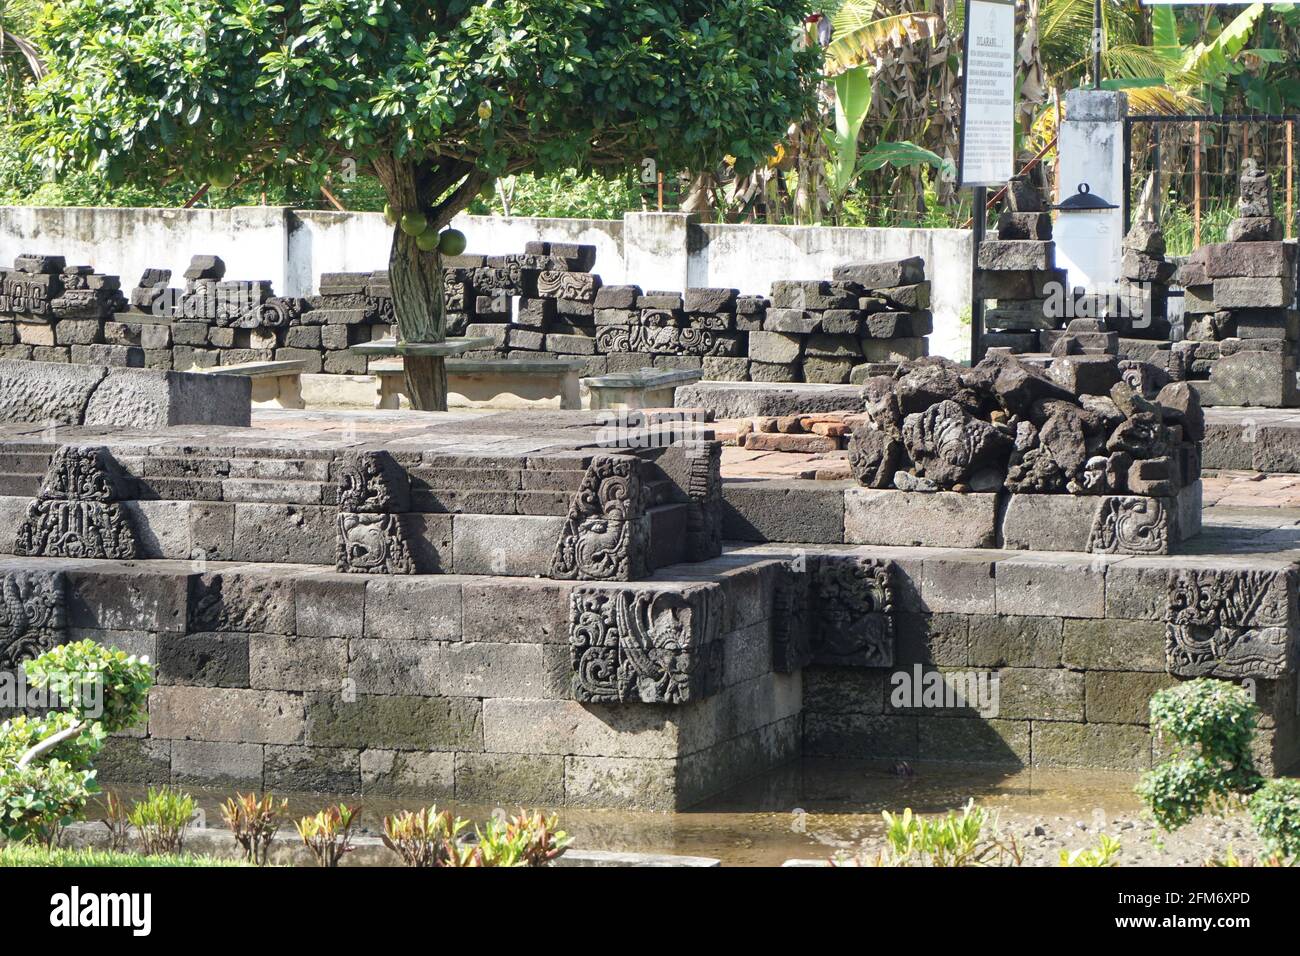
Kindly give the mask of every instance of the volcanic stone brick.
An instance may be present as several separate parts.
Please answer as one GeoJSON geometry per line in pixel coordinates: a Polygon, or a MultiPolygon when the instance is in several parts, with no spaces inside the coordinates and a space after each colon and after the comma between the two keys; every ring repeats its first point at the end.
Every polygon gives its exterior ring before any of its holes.
{"type": "Polygon", "coordinates": [[[264,759],[264,748],[261,744],[196,740],[177,740],[171,742],[171,783],[183,786],[229,786],[255,784],[260,788],[263,779],[264,759]]]}
{"type": "Polygon", "coordinates": [[[914,759],[917,755],[917,717],[907,715],[817,714],[805,714],[804,751],[806,755],[864,759],[914,759]]]}
{"type": "Polygon", "coordinates": [[[286,504],[255,504],[237,503],[235,511],[234,559],[242,561],[319,564],[333,565],[335,561],[336,509],[326,506],[286,504]]]}
{"type": "Polygon", "coordinates": [[[1167,674],[1158,672],[1145,672],[1139,673],[1098,671],[1085,674],[1085,692],[1086,718],[1089,723],[1149,724],[1149,701],[1155,692],[1176,685],[1179,680],[1167,674]]]}
{"type": "Polygon", "coordinates": [[[448,697],[486,697],[534,698],[543,696],[544,671],[541,644],[475,642],[447,645],[442,693],[448,697]]]}
{"type": "Polygon", "coordinates": [[[929,612],[948,612],[968,614],[992,613],[995,605],[992,561],[963,560],[956,557],[926,556],[920,578],[920,608],[929,612]]]}
{"type": "Polygon", "coordinates": [[[1000,532],[1004,548],[1020,550],[1048,550],[1087,551],[1093,521],[1101,499],[1096,496],[1015,494],[1007,496],[1000,532]]]}
{"type": "Polygon", "coordinates": [[[752,482],[737,480],[727,482],[723,502],[724,538],[749,541],[779,541],[809,543],[838,543],[844,540],[844,483],[769,480],[752,482]]]}
{"type": "Polygon", "coordinates": [[[296,637],[262,634],[248,637],[249,686],[277,690],[339,690],[347,673],[348,642],[340,638],[296,637]]]}
{"type": "MultiPolygon", "coordinates": [[[[555,319],[556,309],[556,300],[551,298],[520,298],[519,307],[513,320],[515,324],[537,329],[545,329],[555,319]]],[[[511,343],[512,347],[520,347],[514,343],[512,336],[511,343]]]]}
{"type": "Polygon", "coordinates": [[[150,691],[149,714],[150,736],[177,739],[196,739],[242,743],[301,743],[306,727],[304,701],[301,695],[261,690],[175,686],[156,686],[150,691]]]}
{"type": "Polygon", "coordinates": [[[637,301],[642,292],[638,286],[628,285],[615,285],[611,286],[603,286],[597,291],[594,301],[594,305],[597,310],[631,310],[637,307],[637,301]]]}
{"type": "Polygon", "coordinates": [[[1031,733],[1033,766],[1050,767],[1104,767],[1117,769],[1144,770],[1151,766],[1151,738],[1146,728],[1138,726],[1032,721],[1031,733]]]}
{"type": "Polygon", "coordinates": [[[1078,556],[1057,555],[1053,556],[1015,558],[999,561],[994,573],[997,613],[1009,615],[1037,615],[1098,618],[1104,616],[1105,566],[1078,556]]]}
{"type": "Polygon", "coordinates": [[[459,581],[441,581],[425,576],[407,577],[395,576],[382,578],[374,575],[366,583],[365,633],[367,637],[403,640],[422,639],[449,641],[459,640],[461,635],[461,606],[460,585],[459,581]]]}
{"type": "MultiPolygon", "coordinates": [[[[1162,672],[1165,667],[1165,625],[1158,621],[1069,619],[1065,621],[1062,660],[1066,667],[1090,671],[1133,671],[1162,672]]],[[[1118,576],[1113,568],[1108,578],[1108,599],[1118,576]]]]}
{"type": "Polygon", "coordinates": [[[360,751],[355,749],[291,746],[267,746],[265,756],[265,788],[269,790],[307,792],[356,793],[361,791],[360,751]]]}
{"type": "Polygon", "coordinates": [[[348,676],[355,691],[364,694],[432,696],[443,695],[444,674],[446,669],[444,643],[422,640],[361,639],[349,641],[348,676]]]}
{"type": "Polygon", "coordinates": [[[278,574],[252,571],[235,574],[223,572],[195,575],[189,577],[188,630],[192,632],[230,632],[293,634],[295,625],[293,582],[278,574]]]}
{"type": "Polygon", "coordinates": [[[565,757],[556,755],[496,754],[492,753],[458,753],[456,757],[456,799],[470,803],[497,804],[502,802],[544,806],[557,806],[565,801],[565,757]]]}
{"type": "Polygon", "coordinates": [[[1263,278],[1223,278],[1214,280],[1214,301],[1217,308],[1224,309],[1281,307],[1289,308],[1295,305],[1296,287],[1294,278],[1267,277],[1263,278]]]}
{"type": "Polygon", "coordinates": [[[809,666],[802,670],[803,701],[805,713],[836,713],[881,714],[891,687],[886,671],[872,668],[809,666]]]}
{"type": "Polygon", "coordinates": [[[968,616],[956,614],[920,614],[895,612],[897,630],[895,664],[900,667],[917,664],[945,667],[962,667],[968,662],[968,616]]]}
{"type": "Polygon", "coordinates": [[[977,667],[1013,667],[1046,668],[1056,667],[1061,663],[1063,622],[1059,617],[1009,617],[982,614],[972,616],[970,623],[970,665],[977,667]]]}
{"type": "Polygon", "coordinates": [[[1006,210],[999,213],[997,221],[997,237],[1002,240],[1047,240],[1052,238],[1052,224],[1050,214],[1045,212],[1018,212],[1006,210]]]}
{"type": "Polygon", "coordinates": [[[574,756],[565,758],[565,802],[567,806],[600,808],[611,806],[624,806],[647,810],[674,810],[689,803],[683,798],[685,788],[678,785],[681,761],[666,759],[647,759],[574,756]]]}
{"type": "Polygon", "coordinates": [[[166,784],[171,781],[171,755],[172,741],[137,737],[111,736],[105,742],[104,747],[95,758],[95,765],[101,779],[123,784],[149,785],[166,784]]]}
{"type": "Polygon", "coordinates": [[[1015,766],[1026,766],[1030,759],[1031,724],[1027,721],[1022,721],[954,716],[924,716],[918,717],[918,758],[924,760],[1015,766]]]}
{"type": "Polygon", "coordinates": [[[362,375],[367,373],[367,361],[364,355],[351,353],[346,351],[337,351],[327,353],[324,358],[324,372],[331,374],[362,375]]]}
{"type": "Polygon", "coordinates": [[[168,634],[160,641],[158,648],[158,683],[216,687],[249,687],[250,669],[248,636],[244,634],[222,633],[201,633],[197,634],[168,634]]]}
{"type": "Polygon", "coordinates": [[[906,259],[864,263],[848,263],[833,268],[832,277],[838,281],[854,282],[870,289],[883,288],[914,284],[924,279],[924,259],[920,257],[911,257],[906,259]]]}
{"type": "Polygon", "coordinates": [[[521,754],[545,754],[661,758],[676,758],[682,745],[682,736],[692,722],[688,716],[685,721],[665,721],[656,708],[582,704],[569,700],[526,700],[490,698],[483,701],[483,747],[487,752],[521,754]]]}
{"type": "Polygon", "coordinates": [[[1020,240],[986,240],[980,244],[978,258],[978,269],[998,271],[1047,271],[1055,268],[1055,243],[1050,241],[1020,240]]]}
{"type": "Polygon", "coordinates": [[[338,694],[318,693],[309,696],[307,707],[307,741],[310,746],[328,746],[435,751],[479,751],[483,749],[482,703],[468,698],[434,698],[415,696],[358,695],[354,701],[345,700],[338,694]]]}
{"type": "Polygon", "coordinates": [[[732,312],[735,308],[735,303],[739,290],[727,288],[688,288],[685,292],[683,298],[683,306],[685,311],[689,313],[709,313],[732,312]]]}
{"type": "Polygon", "coordinates": [[[1057,668],[1023,668],[1007,667],[999,671],[1000,716],[1006,718],[1020,718],[1040,720],[1082,720],[1084,716],[1084,674],[1057,668]]]}
{"type": "Polygon", "coordinates": [[[142,571],[135,568],[114,567],[90,570],[69,569],[65,571],[67,622],[69,626],[115,630],[159,632],[181,632],[186,626],[187,581],[184,575],[142,571]]]}
{"type": "Polygon", "coordinates": [[[788,363],[797,361],[802,353],[803,340],[801,336],[766,331],[749,333],[749,356],[754,362],[775,363],[788,363]]]}
{"type": "Polygon", "coordinates": [[[306,637],[361,637],[363,630],[366,579],[355,574],[331,573],[298,576],[294,586],[296,634],[306,637]]]}
{"type": "Polygon", "coordinates": [[[565,520],[559,516],[524,516],[473,514],[455,516],[453,523],[453,559],[458,574],[496,574],[529,576],[546,573],[557,542],[560,538],[565,520]]]}
{"type": "Polygon", "coordinates": [[[426,753],[368,748],[360,752],[360,767],[363,787],[367,792],[419,794],[424,797],[447,798],[454,796],[454,753],[426,753]]]}
{"type": "Polygon", "coordinates": [[[836,359],[809,356],[803,361],[804,380],[810,383],[831,384],[842,384],[848,382],[854,363],[853,359],[836,359]]]}
{"type": "Polygon", "coordinates": [[[568,644],[568,595],[572,585],[540,580],[467,578],[462,590],[464,636],[466,640],[481,642],[487,641],[568,644]]]}
{"type": "Polygon", "coordinates": [[[951,547],[994,547],[996,540],[997,514],[997,495],[947,492],[925,494],[851,487],[845,493],[844,530],[845,543],[912,546],[951,547]]]}
{"type": "Polygon", "coordinates": [[[774,383],[797,382],[802,381],[802,369],[800,364],[796,362],[775,363],[755,360],[751,362],[749,371],[750,379],[755,382],[774,383]]]}
{"type": "Polygon", "coordinates": [[[1227,242],[1257,242],[1280,241],[1283,237],[1283,227],[1281,222],[1276,216],[1255,216],[1251,217],[1239,217],[1231,221],[1226,232],[1227,242]]]}
{"type": "Polygon", "coordinates": [[[1237,243],[1219,243],[1207,245],[1198,250],[1206,275],[1212,279],[1236,277],[1286,277],[1294,274],[1296,262],[1295,246],[1280,242],[1256,242],[1248,245],[1237,243]]]}

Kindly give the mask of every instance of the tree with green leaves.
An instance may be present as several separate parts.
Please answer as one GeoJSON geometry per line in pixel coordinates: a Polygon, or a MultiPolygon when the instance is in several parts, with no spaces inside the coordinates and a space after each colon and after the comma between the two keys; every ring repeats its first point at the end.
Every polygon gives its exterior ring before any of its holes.
{"type": "MultiPolygon", "coordinates": [[[[705,168],[731,155],[743,170],[767,159],[793,119],[808,109],[817,74],[817,54],[796,49],[793,40],[809,4],[768,0],[508,0],[424,2],[389,0],[69,0],[49,7],[34,36],[48,71],[33,93],[33,124],[27,141],[58,167],[93,165],[117,181],[162,182],[184,177],[221,186],[248,176],[323,178],[341,168],[371,169],[384,186],[394,227],[389,263],[399,335],[408,342],[440,342],[445,336],[437,233],[496,177],[531,170],[630,165],[652,155],[663,168],[705,168]]],[[[445,409],[446,385],[442,359],[407,358],[407,388],[416,409],[445,409]]]]}

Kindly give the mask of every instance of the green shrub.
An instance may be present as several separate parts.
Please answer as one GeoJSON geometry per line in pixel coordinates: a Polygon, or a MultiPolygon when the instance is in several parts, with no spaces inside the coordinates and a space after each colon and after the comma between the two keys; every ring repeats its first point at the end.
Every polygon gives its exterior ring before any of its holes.
{"type": "Polygon", "coordinates": [[[199,867],[208,868],[249,866],[245,861],[221,859],[187,854],[181,855],[145,856],[135,853],[90,849],[50,849],[27,845],[10,845],[0,849],[0,867],[71,867],[80,868],[199,867]]]}
{"type": "Polygon", "coordinates": [[[128,821],[139,831],[145,855],[177,854],[182,851],[186,831],[193,817],[196,805],[192,797],[173,788],[165,787],[156,790],[150,787],[144,800],[136,803],[128,813],[128,821]]]}
{"type": "Polygon", "coordinates": [[[13,841],[36,841],[52,846],[61,827],[82,816],[88,797],[99,790],[92,763],[110,733],[126,729],[142,719],[153,672],[148,662],[87,640],[57,647],[23,664],[31,686],[49,688],[64,709],[37,717],[19,716],[0,724],[0,834],[13,841]]]}
{"type": "Polygon", "coordinates": [[[885,867],[957,867],[1019,865],[1023,856],[1014,838],[1004,837],[999,828],[996,813],[979,806],[970,799],[960,813],[949,811],[945,816],[928,818],[917,815],[909,808],[897,815],[884,811],[881,815],[885,825],[885,847],[872,859],[837,857],[831,861],[834,866],[865,865],[885,867]]]}
{"type": "Polygon", "coordinates": [[[1122,848],[1118,840],[1103,833],[1099,835],[1097,845],[1092,848],[1085,848],[1072,851],[1060,850],[1059,861],[1061,867],[1095,867],[1104,868],[1115,867],[1122,848]]]}
{"type": "Polygon", "coordinates": [[[1253,699],[1244,689],[1220,680],[1200,678],[1157,692],[1150,701],[1151,728],[1168,747],[1169,758],[1143,776],[1136,790],[1161,829],[1175,830],[1209,808],[1232,803],[1258,788],[1261,782],[1250,751],[1258,715],[1253,699]]]}
{"type": "Polygon", "coordinates": [[[1271,852],[1289,858],[1300,858],[1300,780],[1289,778],[1266,781],[1250,798],[1249,808],[1255,828],[1271,852]]]}
{"type": "Polygon", "coordinates": [[[232,832],[236,841],[243,849],[247,860],[258,865],[265,865],[271,844],[288,811],[287,800],[276,801],[270,793],[260,798],[253,794],[236,793],[235,798],[228,798],[222,808],[223,819],[232,832]]]}
{"type": "Polygon", "coordinates": [[[300,837],[313,856],[318,866],[331,868],[336,867],[344,856],[353,850],[352,833],[360,808],[350,808],[342,803],[320,811],[315,815],[301,818],[296,825],[300,837]]]}

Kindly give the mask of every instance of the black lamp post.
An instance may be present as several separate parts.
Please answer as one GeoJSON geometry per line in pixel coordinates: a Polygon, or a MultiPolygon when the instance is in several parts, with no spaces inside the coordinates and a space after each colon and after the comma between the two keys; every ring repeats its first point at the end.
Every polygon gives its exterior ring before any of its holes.
{"type": "Polygon", "coordinates": [[[1101,59],[1102,37],[1102,0],[1094,0],[1093,19],[1093,90],[1101,90],[1101,59]]]}

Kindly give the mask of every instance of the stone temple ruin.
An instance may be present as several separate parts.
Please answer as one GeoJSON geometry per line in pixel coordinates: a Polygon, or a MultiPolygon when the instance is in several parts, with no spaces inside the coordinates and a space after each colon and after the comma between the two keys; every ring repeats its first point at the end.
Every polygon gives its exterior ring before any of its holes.
{"type": "MultiPolygon", "coordinates": [[[[1094,346],[1081,326],[1057,355],[1035,360],[997,351],[971,369],[932,357],[867,363],[864,330],[917,333],[925,327],[917,262],[846,265],[829,280],[779,286],[757,322],[728,292],[658,298],[604,288],[580,268],[520,289],[508,315],[475,307],[473,325],[501,325],[507,352],[523,314],[542,320],[541,340],[615,329],[640,343],[710,332],[744,339],[747,355],[699,355],[747,362],[748,381],[706,381],[677,390],[677,409],[468,413],[250,411],[248,389],[193,393],[222,377],[106,365],[0,362],[0,668],[75,635],[149,654],[159,664],[146,734],[113,738],[100,771],[108,780],[400,794],[475,802],[665,809],[687,807],[796,758],[1142,769],[1154,759],[1146,705],[1153,691],[1194,675],[1253,681],[1262,714],[1259,765],[1276,772],[1300,759],[1296,665],[1300,541],[1286,515],[1223,516],[1202,507],[1201,457],[1206,426],[1195,387],[1165,369],[1094,346]],[[763,362],[806,374],[825,336],[854,340],[829,383],[754,381],[763,362]],[[802,477],[735,472],[728,461],[791,451],[821,456],[828,473],[802,477]],[[96,400],[120,375],[163,378],[137,402],[96,400]],[[903,692],[923,678],[939,682],[937,701],[903,692]],[[66,395],[57,428],[50,427],[45,404],[66,395]],[[864,298],[899,306],[868,312],[864,298]],[[994,700],[975,692],[995,680],[994,700]]],[[[276,332],[383,324],[301,321],[316,312],[367,312],[375,278],[335,280],[276,332]]],[[[171,329],[193,321],[183,304],[224,279],[194,276],[171,329]]],[[[205,325],[245,332],[243,314],[205,325]]]]}

